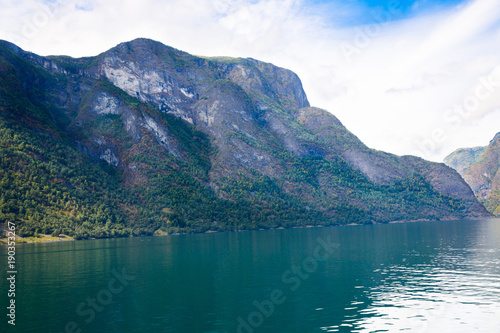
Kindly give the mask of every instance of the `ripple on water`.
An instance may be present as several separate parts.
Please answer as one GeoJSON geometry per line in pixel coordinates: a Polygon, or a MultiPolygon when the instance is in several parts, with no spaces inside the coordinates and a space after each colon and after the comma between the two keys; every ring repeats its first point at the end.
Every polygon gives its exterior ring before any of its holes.
{"type": "MultiPolygon", "coordinates": [[[[497,256],[500,252],[496,249],[471,249],[467,251],[449,248],[427,264],[409,265],[406,260],[404,264],[374,270],[373,274],[378,274],[380,278],[378,286],[367,288],[367,295],[371,302],[367,308],[358,310],[359,317],[353,320],[351,316],[347,317],[340,326],[331,328],[337,330],[350,325],[361,332],[462,332],[469,331],[490,333],[497,332],[500,324],[500,260],[497,256]]],[[[353,304],[344,310],[352,313],[357,304],[353,304]]]]}

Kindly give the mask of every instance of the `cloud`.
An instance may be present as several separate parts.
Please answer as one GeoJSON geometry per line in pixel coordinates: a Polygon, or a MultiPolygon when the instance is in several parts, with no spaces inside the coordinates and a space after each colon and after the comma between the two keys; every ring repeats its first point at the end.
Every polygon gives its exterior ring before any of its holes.
{"type": "MultiPolygon", "coordinates": [[[[361,74],[363,79],[355,81],[354,85],[360,95],[369,100],[377,115],[365,118],[370,125],[364,126],[355,120],[344,122],[369,144],[401,154],[414,153],[433,160],[440,160],[448,153],[461,146],[486,144],[497,131],[490,127],[486,131],[473,116],[463,120],[458,128],[446,121],[445,116],[448,109],[463,102],[478,83],[478,79],[499,64],[498,43],[498,22],[500,6],[496,1],[475,1],[466,6],[462,6],[429,16],[394,23],[387,27],[385,33],[377,39],[358,57],[357,62],[344,73],[348,77],[361,68],[365,74],[361,74]],[[380,135],[370,129],[372,123],[378,123],[380,128],[386,135],[380,135]],[[437,131],[444,133],[445,139],[434,140],[432,134],[437,131]],[[384,120],[400,119],[398,122],[384,120]],[[464,135],[464,131],[473,135],[464,135]]],[[[492,98],[487,101],[481,101],[477,111],[477,115],[498,111],[499,104],[492,98]]],[[[369,103],[355,102],[354,98],[347,99],[341,107],[359,115],[359,109],[370,108],[369,103]]]]}
{"type": "Polygon", "coordinates": [[[500,63],[500,27],[500,3],[496,0],[477,0],[451,6],[439,6],[431,10],[431,1],[420,1],[407,11],[402,5],[370,8],[358,1],[266,0],[143,0],[88,0],[84,1],[62,0],[41,1],[29,0],[3,0],[0,15],[0,38],[14,42],[23,48],[43,55],[66,54],[73,56],[95,55],[121,42],[140,37],[148,37],[194,54],[213,56],[220,55],[250,57],[274,63],[279,66],[291,69],[300,76],[311,104],[324,108],[337,115],[346,126],[371,147],[399,154],[421,153],[426,159],[439,160],[457,147],[487,144],[499,128],[485,121],[499,118],[499,102],[495,97],[482,101],[474,114],[462,119],[460,126],[445,120],[445,116],[454,105],[463,103],[474,92],[481,77],[490,74],[500,63]],[[445,132],[446,139],[436,143],[432,138],[437,129],[445,132]],[[429,146],[430,139],[434,149],[421,149],[429,146]]]}

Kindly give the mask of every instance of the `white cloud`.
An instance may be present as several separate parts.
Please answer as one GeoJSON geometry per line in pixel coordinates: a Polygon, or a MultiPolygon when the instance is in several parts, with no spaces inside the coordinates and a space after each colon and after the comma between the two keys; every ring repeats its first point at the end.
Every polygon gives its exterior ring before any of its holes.
{"type": "MultiPolygon", "coordinates": [[[[462,103],[476,86],[479,77],[486,74],[500,63],[499,48],[494,34],[500,13],[500,4],[495,1],[474,1],[467,6],[425,17],[393,23],[360,54],[344,73],[347,78],[357,77],[353,84],[358,94],[353,96],[346,96],[336,101],[332,101],[331,105],[339,104],[335,108],[359,116],[350,117],[339,114],[341,119],[348,119],[344,122],[369,145],[401,154],[423,152],[422,156],[439,161],[448,153],[460,146],[486,144],[500,128],[491,131],[491,126],[486,130],[474,121],[475,116],[464,119],[459,129],[444,120],[444,114],[457,103],[462,103]],[[436,131],[444,131],[445,140],[433,140],[431,134],[436,131]],[[358,120],[363,116],[367,121],[363,123],[358,120]],[[361,113],[370,108],[372,113],[361,113]],[[464,137],[473,137],[472,142],[464,137]],[[464,136],[464,132],[475,134],[464,136]]],[[[498,112],[499,103],[493,97],[486,101],[482,101],[475,112],[477,116],[492,112],[498,112]]]]}
{"type": "Polygon", "coordinates": [[[335,1],[328,5],[306,6],[306,0],[143,0],[88,0],[84,1],[56,0],[49,2],[30,0],[0,0],[0,38],[9,40],[28,50],[41,54],[95,55],[121,42],[140,37],[148,37],[194,54],[252,57],[292,69],[301,77],[311,104],[325,108],[338,116],[346,126],[371,147],[399,154],[409,154],[430,146],[433,131],[442,130],[447,140],[433,143],[435,149],[425,151],[425,158],[437,160],[458,147],[486,144],[500,128],[487,121],[499,118],[499,91],[490,99],[482,101],[473,114],[464,119],[458,128],[444,119],[446,112],[456,104],[462,103],[477,87],[479,78],[490,73],[500,62],[500,19],[500,3],[496,0],[476,0],[464,5],[405,20],[380,23],[379,15],[388,19],[397,17],[397,12],[374,13],[371,25],[344,28],[338,23],[367,10],[349,1],[335,1]],[[342,45],[351,46],[348,60],[342,45]]]}

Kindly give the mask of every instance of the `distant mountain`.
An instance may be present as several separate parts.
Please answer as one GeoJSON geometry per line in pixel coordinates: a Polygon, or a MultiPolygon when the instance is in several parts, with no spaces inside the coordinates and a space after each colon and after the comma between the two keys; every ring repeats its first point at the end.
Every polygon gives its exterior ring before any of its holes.
{"type": "Polygon", "coordinates": [[[19,234],[47,233],[72,235],[78,238],[152,234],[156,232],[188,232],[357,223],[381,223],[398,220],[475,218],[489,215],[457,172],[442,164],[433,163],[411,156],[400,157],[368,148],[331,113],[310,106],[299,78],[293,72],[254,59],[197,57],[147,39],[139,39],[119,45],[95,57],[74,59],[66,56],[39,57],[7,42],[0,42],[0,220],[17,221],[19,234]]]}
{"type": "Polygon", "coordinates": [[[461,148],[456,150],[444,159],[444,163],[450,167],[458,171],[462,175],[464,175],[468,168],[472,165],[477,162],[484,152],[487,147],[475,147],[471,148],[461,148]]]}
{"type": "Polygon", "coordinates": [[[481,203],[483,203],[488,210],[496,215],[500,215],[500,174],[499,170],[500,164],[500,132],[490,142],[488,146],[484,147],[469,148],[459,149],[445,158],[445,163],[454,168],[462,175],[464,179],[470,186],[481,203]]]}

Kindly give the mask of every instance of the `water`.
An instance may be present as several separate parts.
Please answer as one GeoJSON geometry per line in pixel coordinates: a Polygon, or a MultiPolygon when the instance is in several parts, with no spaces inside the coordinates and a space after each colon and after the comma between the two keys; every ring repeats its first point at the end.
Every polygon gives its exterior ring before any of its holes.
{"type": "Polygon", "coordinates": [[[5,247],[1,247],[0,297],[2,313],[1,332],[208,332],[440,332],[500,332],[500,220],[431,222],[401,224],[301,229],[99,240],[43,244],[24,244],[17,247],[18,274],[16,284],[16,328],[6,325],[7,288],[5,247]]]}

